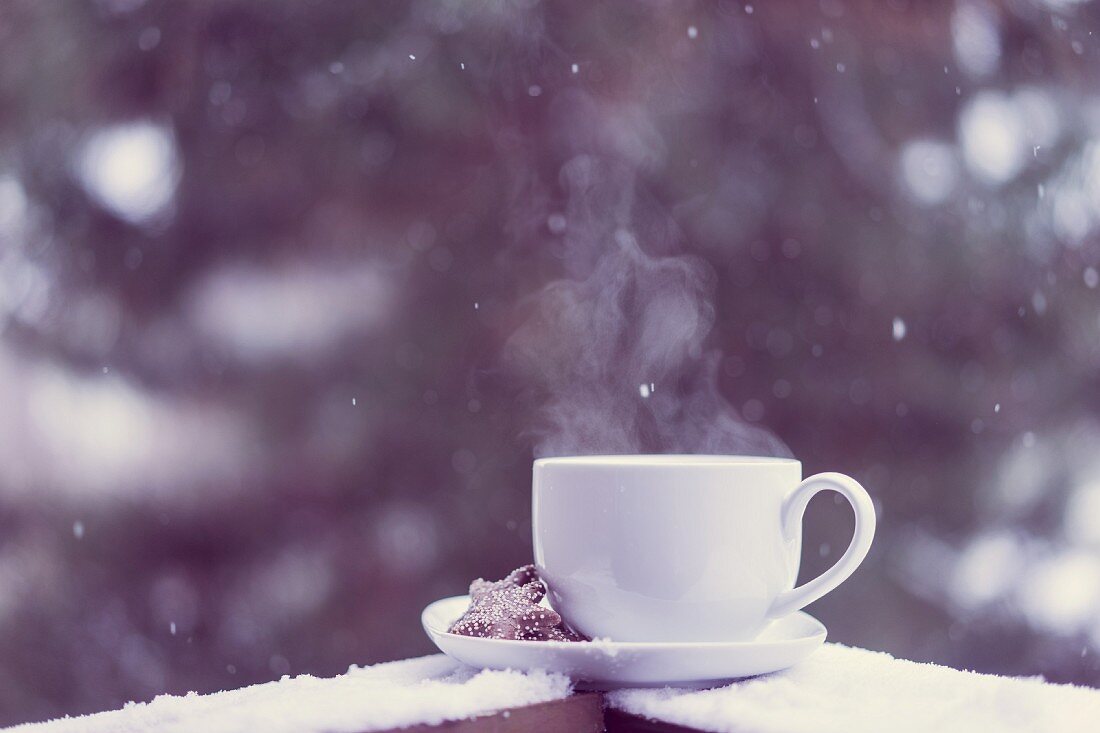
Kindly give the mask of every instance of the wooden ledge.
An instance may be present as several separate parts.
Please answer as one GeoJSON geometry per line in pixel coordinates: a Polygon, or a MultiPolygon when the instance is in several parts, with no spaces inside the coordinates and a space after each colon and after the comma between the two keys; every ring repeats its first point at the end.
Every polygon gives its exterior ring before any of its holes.
{"type": "Polygon", "coordinates": [[[551,701],[502,711],[465,720],[447,721],[434,725],[419,725],[388,731],[387,733],[483,733],[527,733],[534,731],[541,733],[602,733],[605,729],[602,697],[597,693],[579,693],[562,700],[551,701]]]}
{"type": "Polygon", "coordinates": [[[509,709],[464,720],[444,722],[432,725],[419,725],[382,732],[389,733],[527,733],[534,731],[544,733],[698,733],[697,729],[659,722],[604,707],[600,693],[576,693],[569,698],[509,709]]]}

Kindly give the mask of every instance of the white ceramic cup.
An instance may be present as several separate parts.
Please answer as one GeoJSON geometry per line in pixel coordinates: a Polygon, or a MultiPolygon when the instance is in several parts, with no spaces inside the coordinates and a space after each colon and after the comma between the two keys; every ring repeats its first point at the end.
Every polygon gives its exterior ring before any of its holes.
{"type": "Polygon", "coordinates": [[[551,605],[575,628],[590,636],[615,640],[669,642],[750,640],[771,620],[794,612],[834,589],[856,569],[871,546],[876,521],[871,497],[856,481],[839,473],[822,473],[803,480],[798,460],[757,457],[680,455],[552,457],[535,461],[533,479],[533,530],[535,565],[548,586],[551,605]],[[802,516],[810,499],[821,490],[834,490],[850,501],[855,513],[855,533],[844,555],[824,574],[794,589],[800,561],[802,516]]]}

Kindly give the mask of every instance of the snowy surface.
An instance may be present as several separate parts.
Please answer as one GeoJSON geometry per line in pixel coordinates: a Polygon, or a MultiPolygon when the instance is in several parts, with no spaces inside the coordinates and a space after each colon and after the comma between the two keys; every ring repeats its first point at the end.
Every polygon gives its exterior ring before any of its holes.
{"type": "Polygon", "coordinates": [[[198,731],[205,733],[263,733],[359,732],[461,719],[504,709],[564,698],[571,693],[571,681],[560,675],[503,671],[478,671],[459,664],[442,655],[438,655],[353,669],[337,677],[324,679],[303,676],[210,695],[159,696],[150,703],[131,704],[121,710],[10,728],[21,733],[116,733],[198,731]]]}
{"type": "Polygon", "coordinates": [[[813,733],[877,731],[936,733],[987,731],[1100,731],[1100,690],[1047,683],[1039,679],[1006,678],[895,659],[888,655],[829,643],[803,663],[787,671],[748,680],[713,690],[691,691],[668,689],[619,691],[608,694],[608,703],[614,708],[666,722],[713,731],[755,731],[759,733],[813,733]]]}
{"type": "MultiPolygon", "coordinates": [[[[754,731],[761,733],[912,731],[943,733],[981,731],[1096,731],[1100,717],[1100,690],[1044,683],[1041,679],[1004,678],[895,659],[886,654],[828,644],[796,668],[711,690],[637,689],[607,693],[608,705],[630,713],[709,731],[754,731]]],[[[16,727],[20,733],[128,733],[202,731],[206,733],[313,733],[352,733],[457,719],[567,697],[573,686],[563,675],[473,670],[440,655],[353,669],[330,680],[304,676],[211,695],[161,696],[150,703],[131,704],[121,710],[16,727]]]]}

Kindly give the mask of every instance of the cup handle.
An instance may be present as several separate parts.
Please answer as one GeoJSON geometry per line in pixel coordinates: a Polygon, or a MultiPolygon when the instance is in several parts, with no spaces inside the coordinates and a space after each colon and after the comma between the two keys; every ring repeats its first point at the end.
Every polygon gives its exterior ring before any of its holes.
{"type": "Polygon", "coordinates": [[[812,497],[822,490],[833,490],[844,496],[853,507],[855,518],[855,526],[852,540],[843,555],[833,566],[817,577],[795,588],[780,593],[768,611],[768,618],[775,618],[787,615],[802,608],[834,589],[854,572],[868,552],[874,535],[876,518],[872,501],[865,489],[853,479],[842,474],[829,472],[817,474],[806,479],[793,489],[784,501],[781,520],[784,537],[788,542],[796,540],[801,531],[801,521],[806,508],[812,497]]]}

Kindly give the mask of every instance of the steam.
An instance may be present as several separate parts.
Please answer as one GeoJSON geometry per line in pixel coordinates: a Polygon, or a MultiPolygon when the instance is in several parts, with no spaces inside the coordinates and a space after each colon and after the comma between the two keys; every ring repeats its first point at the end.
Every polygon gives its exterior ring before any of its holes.
{"type": "Polygon", "coordinates": [[[505,344],[505,367],[527,385],[536,404],[537,424],[531,427],[537,456],[626,453],[690,453],[790,455],[784,444],[766,429],[744,421],[717,388],[720,351],[705,349],[714,321],[715,272],[705,260],[675,252],[674,225],[653,206],[638,206],[634,169],[626,162],[610,163],[590,155],[579,155],[563,165],[559,181],[566,195],[565,211],[548,216],[547,228],[562,237],[562,258],[566,276],[546,286],[525,303],[525,319],[505,344]],[[632,223],[643,218],[648,240],[642,243],[632,223]]]}

